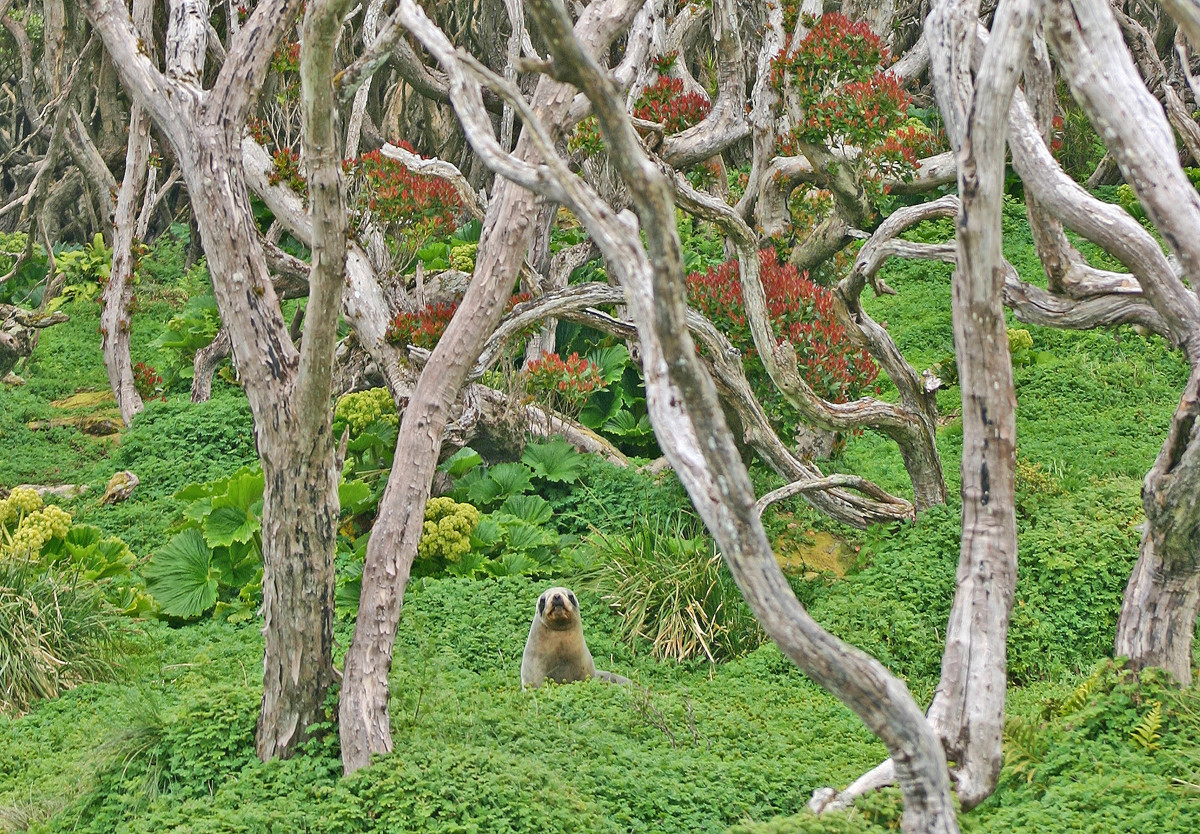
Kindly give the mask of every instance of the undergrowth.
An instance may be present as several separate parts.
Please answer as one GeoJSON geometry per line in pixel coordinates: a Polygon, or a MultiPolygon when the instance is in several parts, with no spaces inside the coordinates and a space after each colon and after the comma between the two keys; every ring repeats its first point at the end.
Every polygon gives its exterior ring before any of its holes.
{"type": "MultiPolygon", "coordinates": [[[[259,763],[252,752],[263,658],[260,624],[207,621],[178,629],[151,622],[115,662],[115,676],[36,703],[19,719],[0,717],[0,830],[48,832],[403,831],[640,831],[877,832],[898,830],[902,807],[895,789],[867,797],[850,813],[814,818],[803,807],[814,788],[844,785],[881,760],[885,750],[852,714],[793,667],[772,644],[738,647],[724,663],[656,661],[648,638],[625,634],[619,615],[565,563],[560,577],[415,578],[405,599],[391,682],[395,753],[350,778],[341,778],[334,715],[300,755],[286,762],[259,763]],[[575,585],[596,664],[634,679],[631,688],[588,683],[521,693],[517,670],[537,594],[549,584],[575,585]]],[[[1157,452],[1186,377],[1186,363],[1165,342],[1124,328],[1083,334],[1009,323],[1029,332],[1031,360],[1017,368],[1019,576],[1009,644],[1010,685],[1005,767],[997,794],[960,820],[967,832],[1200,831],[1200,692],[1169,688],[1152,673],[1137,682],[1108,660],[1123,589],[1137,554],[1141,479],[1157,452]]],[[[166,541],[166,529],[184,508],[172,495],[187,484],[226,477],[255,458],[249,411],[238,389],[218,384],[212,402],[194,407],[181,392],[153,404],[118,438],[93,438],[68,425],[45,428],[63,409],[51,404],[80,390],[105,391],[94,302],[66,304],[71,321],[46,331],[33,358],[18,370],[28,384],[0,390],[0,448],[0,484],[84,482],[92,491],[69,505],[76,519],[123,538],[142,561],[166,541]],[[133,469],[142,483],[125,503],[101,507],[96,499],[112,471],[133,469]]],[[[773,540],[831,532],[851,555],[843,571],[790,576],[800,598],[820,624],[882,660],[927,704],[936,683],[959,550],[960,390],[949,385],[937,395],[941,418],[937,437],[952,501],[909,524],[850,533],[792,500],[773,506],[763,519],[773,540]]],[[[538,483],[556,531],[563,536],[616,535],[692,512],[680,484],[586,458],[574,481],[538,483]]],[[[898,295],[863,300],[919,371],[952,357],[949,267],[893,261],[882,275],[898,295]]],[[[183,279],[178,241],[146,275],[133,325],[134,361],[155,360],[148,344],[185,302],[170,286],[183,279]]],[[[894,443],[868,433],[852,439],[826,471],[853,471],[902,494],[911,488],[894,443]]],[[[1005,207],[1006,255],[1028,281],[1043,282],[1018,203],[1005,207]]],[[[912,231],[916,239],[944,240],[950,224],[929,223],[912,231]]],[[[759,468],[753,474],[759,491],[779,485],[778,477],[759,468]]],[[[337,643],[348,646],[350,622],[337,622],[337,643]]],[[[1083,252],[1108,269],[1113,265],[1085,246],[1083,252]]]]}

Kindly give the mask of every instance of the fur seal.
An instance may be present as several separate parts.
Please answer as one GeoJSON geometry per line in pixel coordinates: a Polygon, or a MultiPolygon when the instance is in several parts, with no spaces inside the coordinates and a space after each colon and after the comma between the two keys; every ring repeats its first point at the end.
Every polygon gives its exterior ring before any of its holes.
{"type": "Polygon", "coordinates": [[[522,688],[538,688],[548,679],[561,684],[593,678],[621,684],[631,683],[628,679],[608,672],[596,670],[593,659],[584,640],[578,602],[572,591],[561,587],[552,587],[539,596],[532,624],[522,658],[521,677],[522,688]]]}

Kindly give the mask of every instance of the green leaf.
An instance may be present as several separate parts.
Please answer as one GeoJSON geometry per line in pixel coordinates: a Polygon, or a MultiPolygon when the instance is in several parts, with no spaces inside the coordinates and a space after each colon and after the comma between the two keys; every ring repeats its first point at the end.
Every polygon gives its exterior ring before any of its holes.
{"type": "Polygon", "coordinates": [[[615,386],[606,390],[597,392],[589,398],[585,406],[581,409],[578,419],[581,424],[592,429],[599,429],[619,414],[626,405],[623,389],[615,386]]]}
{"type": "Polygon", "coordinates": [[[490,477],[482,477],[467,485],[466,496],[468,502],[480,507],[486,507],[494,503],[506,495],[502,486],[490,477]]]}
{"type": "Polygon", "coordinates": [[[339,503],[343,515],[356,513],[361,510],[364,503],[369,502],[371,495],[371,486],[360,480],[342,481],[338,488],[339,503]]]}
{"type": "Polygon", "coordinates": [[[469,243],[479,243],[481,236],[482,222],[473,219],[467,222],[455,231],[450,237],[454,240],[469,243]]]}
{"type": "Polygon", "coordinates": [[[583,456],[568,443],[559,437],[546,443],[527,445],[522,457],[522,462],[526,464],[534,474],[548,481],[569,484],[577,481],[583,465],[583,456]]]}
{"type": "Polygon", "coordinates": [[[204,519],[212,512],[212,497],[204,497],[194,502],[186,507],[183,514],[185,518],[193,522],[199,523],[203,523],[204,519]]]}
{"type": "Polygon", "coordinates": [[[252,515],[254,506],[262,500],[264,488],[264,475],[260,469],[245,467],[231,478],[224,494],[214,494],[213,501],[214,510],[220,507],[236,507],[252,515]]]}
{"type": "Polygon", "coordinates": [[[489,516],[484,516],[479,520],[470,536],[470,540],[473,550],[487,552],[503,540],[503,529],[498,522],[489,516]]]}
{"type": "Polygon", "coordinates": [[[204,537],[208,545],[213,548],[230,546],[235,543],[247,543],[261,530],[260,520],[239,507],[229,506],[214,507],[211,513],[204,518],[203,525],[204,537]]]}
{"type": "Polygon", "coordinates": [[[455,576],[464,577],[470,577],[480,572],[484,569],[485,561],[485,557],[480,553],[473,551],[464,555],[458,562],[454,562],[447,564],[446,569],[447,573],[455,576]]]}
{"type": "Polygon", "coordinates": [[[526,575],[534,573],[538,570],[539,566],[538,562],[522,553],[508,553],[502,559],[489,561],[485,565],[486,572],[496,577],[526,575]]]}
{"type": "Polygon", "coordinates": [[[439,469],[456,478],[461,477],[482,463],[482,457],[474,450],[469,447],[463,447],[439,466],[439,469]]]}
{"type": "Polygon", "coordinates": [[[213,607],[217,599],[219,571],[211,565],[211,552],[199,530],[192,527],[176,535],[154,555],[143,571],[148,590],[158,602],[166,615],[188,619],[199,617],[213,607]]]}
{"type": "Polygon", "coordinates": [[[630,358],[627,348],[623,345],[618,344],[610,347],[595,349],[587,353],[586,358],[590,363],[599,367],[603,378],[606,383],[613,383],[621,378],[630,358]]]}
{"type": "Polygon", "coordinates": [[[502,515],[500,523],[504,527],[507,541],[507,548],[512,551],[525,552],[557,544],[557,536],[515,517],[502,515]]]}
{"type": "Polygon", "coordinates": [[[186,501],[196,501],[203,498],[210,498],[214,495],[224,493],[227,489],[230,478],[225,478],[210,482],[189,484],[175,493],[174,498],[186,501]]]}
{"type": "Polygon", "coordinates": [[[247,543],[214,549],[211,562],[219,573],[219,585],[238,590],[259,578],[262,567],[262,558],[260,546],[257,541],[253,540],[247,543]]]}
{"type": "Polygon", "coordinates": [[[77,555],[97,544],[101,538],[101,530],[93,526],[84,524],[77,524],[70,528],[64,540],[67,550],[73,555],[77,555]]]}
{"type": "Polygon", "coordinates": [[[550,520],[553,514],[552,508],[548,501],[537,495],[517,495],[508,497],[500,507],[499,512],[507,513],[531,524],[538,525],[544,524],[550,520]]]}
{"type": "Polygon", "coordinates": [[[652,427],[646,415],[636,419],[630,411],[622,411],[604,425],[604,429],[618,436],[635,438],[644,437],[652,433],[652,427]]]}

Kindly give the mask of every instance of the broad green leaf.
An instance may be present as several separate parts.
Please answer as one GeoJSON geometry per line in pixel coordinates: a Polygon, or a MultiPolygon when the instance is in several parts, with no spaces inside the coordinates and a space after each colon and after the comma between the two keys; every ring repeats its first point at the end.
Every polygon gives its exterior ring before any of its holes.
{"type": "Polygon", "coordinates": [[[500,508],[500,512],[507,513],[531,524],[538,525],[544,524],[550,520],[553,514],[552,508],[548,501],[537,495],[518,495],[507,498],[500,508]]]}
{"type": "Polygon", "coordinates": [[[505,530],[507,548],[512,551],[531,551],[541,547],[551,546],[557,544],[557,536],[517,518],[509,516],[504,518],[512,518],[511,523],[500,522],[505,530]]]}
{"type": "Polygon", "coordinates": [[[262,557],[260,547],[255,539],[247,543],[214,549],[211,562],[218,572],[220,585],[234,589],[240,589],[245,585],[256,580],[262,568],[262,557]]]}
{"type": "Polygon", "coordinates": [[[455,576],[466,577],[470,577],[478,573],[483,569],[485,562],[485,557],[480,553],[472,551],[464,555],[458,562],[450,563],[446,566],[447,573],[455,576]]]}
{"type": "Polygon", "coordinates": [[[519,463],[502,463],[488,468],[488,475],[500,488],[500,494],[504,496],[522,494],[530,491],[532,485],[529,468],[519,463]]]}
{"type": "Polygon", "coordinates": [[[219,571],[211,565],[211,552],[199,530],[192,527],[176,535],[153,556],[143,571],[149,591],[167,615],[188,619],[199,617],[213,607],[217,599],[219,571]]]}
{"type": "Polygon", "coordinates": [[[343,515],[355,513],[359,511],[364,503],[369,501],[371,494],[371,487],[363,481],[358,480],[342,481],[338,486],[339,503],[343,515]]]}
{"type": "Polygon", "coordinates": [[[190,521],[202,524],[204,520],[212,511],[212,497],[205,497],[197,500],[187,506],[183,513],[184,517],[190,521]]]}
{"type": "Polygon", "coordinates": [[[615,386],[598,392],[589,398],[586,404],[580,412],[578,419],[581,424],[592,429],[600,429],[617,415],[626,406],[623,391],[620,387],[615,386]]]}
{"type": "Polygon", "coordinates": [[[491,560],[485,564],[486,571],[493,576],[512,576],[527,575],[537,571],[539,564],[533,559],[522,553],[509,553],[499,560],[491,560]]]}
{"type": "Polygon", "coordinates": [[[634,418],[633,414],[628,411],[623,411],[618,414],[604,426],[605,430],[622,437],[639,438],[652,433],[652,427],[647,417],[634,418]]]}
{"type": "Polygon", "coordinates": [[[481,507],[489,506],[507,495],[502,486],[489,476],[479,478],[466,485],[466,499],[469,503],[481,507]]]}
{"type": "Polygon", "coordinates": [[[469,447],[463,447],[438,467],[440,469],[455,478],[461,477],[482,463],[482,457],[474,450],[469,447]]]}
{"type": "Polygon", "coordinates": [[[251,514],[256,503],[262,500],[264,488],[264,475],[260,469],[245,467],[231,478],[224,494],[214,494],[213,501],[214,510],[221,507],[235,507],[251,514]]]}
{"type": "Polygon", "coordinates": [[[602,377],[607,384],[619,380],[622,376],[630,358],[627,348],[623,345],[618,344],[610,347],[595,349],[587,353],[586,358],[590,363],[600,368],[602,377]]]}
{"type": "Polygon", "coordinates": [[[501,541],[503,537],[503,529],[495,520],[488,516],[484,516],[479,520],[471,534],[470,539],[473,550],[478,550],[482,552],[487,552],[501,541]]]}
{"type": "Polygon", "coordinates": [[[213,510],[203,521],[204,538],[211,548],[227,547],[235,543],[247,543],[261,530],[261,522],[257,517],[236,506],[214,506],[213,510]]]}
{"type": "Polygon", "coordinates": [[[100,529],[90,525],[78,524],[70,528],[64,540],[67,549],[73,556],[94,546],[100,541],[102,534],[100,529]]]}
{"type": "Polygon", "coordinates": [[[539,444],[528,444],[522,456],[522,462],[526,464],[534,474],[548,481],[568,484],[577,481],[583,465],[583,456],[568,443],[560,438],[556,438],[548,442],[539,444]]]}

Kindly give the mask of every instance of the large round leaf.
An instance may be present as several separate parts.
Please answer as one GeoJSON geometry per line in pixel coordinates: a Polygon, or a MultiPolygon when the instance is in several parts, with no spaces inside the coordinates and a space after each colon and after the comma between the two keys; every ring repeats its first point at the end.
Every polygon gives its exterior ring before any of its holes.
{"type": "Polygon", "coordinates": [[[219,572],[211,563],[211,552],[199,529],[189,528],[176,535],[154,555],[143,572],[148,590],[158,602],[165,614],[186,619],[199,617],[213,607],[216,602],[219,572]]]}

